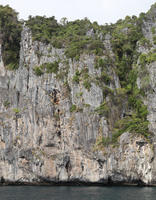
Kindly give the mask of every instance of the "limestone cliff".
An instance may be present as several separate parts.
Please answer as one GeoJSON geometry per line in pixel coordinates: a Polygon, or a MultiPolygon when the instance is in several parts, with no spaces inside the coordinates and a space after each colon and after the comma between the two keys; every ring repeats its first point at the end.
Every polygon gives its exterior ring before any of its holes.
{"type": "MultiPolygon", "coordinates": [[[[2,54],[2,50],[0,45],[0,172],[1,182],[22,183],[53,183],[62,182],[105,183],[141,183],[149,185],[156,185],[156,111],[155,107],[156,103],[156,89],[155,85],[156,69],[156,61],[146,62],[144,68],[140,64],[140,57],[137,58],[137,63],[139,70],[137,81],[138,88],[145,88],[145,95],[141,98],[148,109],[147,118],[149,122],[150,137],[146,137],[142,134],[135,133],[127,130],[118,137],[116,143],[109,142],[105,145],[101,145],[101,138],[111,138],[115,121],[123,117],[127,114],[127,96],[121,93],[118,104],[117,91],[122,91],[122,85],[117,72],[117,66],[114,64],[106,70],[111,79],[105,88],[100,84],[101,80],[96,78],[101,76],[102,72],[101,68],[96,66],[96,60],[97,58],[95,54],[82,53],[79,59],[71,59],[66,57],[64,48],[54,48],[53,45],[34,40],[32,37],[32,31],[27,26],[23,25],[23,29],[21,34],[20,53],[20,60],[18,69],[13,71],[8,70],[3,61],[2,54]],[[47,63],[53,63],[58,64],[56,73],[42,73],[37,76],[37,69],[47,63]],[[105,115],[98,112],[101,105],[105,105],[106,101],[109,105],[109,111],[107,112],[108,107],[104,107],[105,115]],[[146,80],[140,75],[143,69],[145,74],[148,75],[148,83],[144,84],[146,80]],[[114,100],[108,95],[111,91],[115,91],[114,100]]],[[[146,55],[155,49],[156,45],[153,40],[152,29],[156,28],[155,15],[155,8],[151,11],[152,15],[148,13],[141,26],[144,38],[151,42],[150,47],[138,41],[136,45],[136,49],[138,53],[146,55]]],[[[111,41],[111,34],[107,34],[103,37],[91,30],[85,34],[91,37],[96,34],[100,37],[101,42],[105,47],[103,54],[103,59],[107,53],[114,59],[114,54],[111,41]]],[[[128,31],[124,29],[124,34],[128,31]]]]}

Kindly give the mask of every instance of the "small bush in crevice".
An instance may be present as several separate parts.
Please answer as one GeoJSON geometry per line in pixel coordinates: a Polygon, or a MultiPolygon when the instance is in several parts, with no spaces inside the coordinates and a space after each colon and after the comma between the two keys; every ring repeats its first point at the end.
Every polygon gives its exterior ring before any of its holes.
{"type": "Polygon", "coordinates": [[[13,108],[13,112],[16,114],[20,113],[20,110],[17,108],[13,108]]]}
{"type": "Polygon", "coordinates": [[[154,28],[153,26],[151,30],[153,35],[156,33],[155,26],[154,28]]]}
{"type": "Polygon", "coordinates": [[[91,87],[91,84],[89,80],[87,78],[83,83],[84,87],[89,91],[91,87]]]}
{"type": "Polygon", "coordinates": [[[40,76],[44,74],[44,73],[39,66],[35,66],[33,70],[36,76],[40,76]]]}
{"type": "Polygon", "coordinates": [[[153,42],[156,46],[156,36],[153,36],[153,42]]]}
{"type": "Polygon", "coordinates": [[[70,109],[70,112],[73,112],[77,110],[77,106],[74,104],[73,104],[70,109]]]}
{"type": "Polygon", "coordinates": [[[103,116],[108,117],[108,113],[110,112],[110,109],[108,105],[107,106],[107,102],[104,101],[100,106],[95,109],[95,113],[96,112],[102,117],[103,116]]]}
{"type": "Polygon", "coordinates": [[[101,147],[106,147],[111,144],[112,144],[112,141],[110,137],[102,137],[98,138],[98,139],[96,143],[96,146],[101,147]]]}
{"type": "Polygon", "coordinates": [[[78,69],[75,73],[75,76],[74,74],[72,81],[73,79],[73,82],[78,84],[80,80],[81,71],[80,73],[78,69]]]}
{"type": "Polygon", "coordinates": [[[42,65],[46,72],[47,73],[55,73],[56,74],[58,72],[59,68],[59,63],[56,61],[52,63],[46,63],[42,65]]]}
{"type": "Polygon", "coordinates": [[[39,66],[35,66],[33,70],[34,70],[34,73],[38,76],[40,76],[44,74],[45,73],[55,73],[56,74],[58,72],[59,68],[59,63],[56,61],[52,63],[45,63],[39,66]]]}

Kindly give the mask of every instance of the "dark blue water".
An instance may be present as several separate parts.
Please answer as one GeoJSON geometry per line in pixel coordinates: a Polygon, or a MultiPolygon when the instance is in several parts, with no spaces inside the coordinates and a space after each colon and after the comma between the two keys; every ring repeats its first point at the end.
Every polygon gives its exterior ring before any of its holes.
{"type": "Polygon", "coordinates": [[[70,187],[72,186],[65,187],[61,186],[61,187],[32,186],[2,186],[4,187],[0,187],[0,200],[156,200],[156,188],[154,187],[77,187],[70,187]]]}

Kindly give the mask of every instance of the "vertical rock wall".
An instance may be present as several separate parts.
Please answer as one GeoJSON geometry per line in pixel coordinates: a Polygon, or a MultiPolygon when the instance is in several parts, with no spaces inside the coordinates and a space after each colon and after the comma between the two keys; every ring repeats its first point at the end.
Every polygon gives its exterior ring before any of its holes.
{"type": "MultiPolygon", "coordinates": [[[[99,85],[92,81],[90,89],[86,89],[81,78],[78,85],[72,80],[77,70],[81,71],[87,68],[89,76],[93,79],[101,73],[100,69],[95,69],[95,55],[81,55],[80,60],[76,61],[66,59],[63,49],[56,49],[49,45],[46,45],[40,42],[32,41],[31,31],[25,26],[22,32],[19,69],[14,72],[7,71],[3,64],[0,46],[0,148],[0,173],[1,181],[25,183],[58,182],[77,182],[108,183],[112,182],[119,183],[136,183],[155,184],[155,155],[153,146],[141,136],[128,133],[124,133],[119,139],[119,145],[114,147],[110,146],[97,150],[95,145],[98,137],[107,136],[111,134],[107,120],[96,113],[95,109],[104,101],[103,92],[99,85]],[[57,74],[49,74],[45,73],[41,76],[35,76],[34,67],[46,63],[52,63],[59,60],[59,70],[57,74]],[[74,104],[75,110],[71,109],[74,104]]],[[[155,116],[154,111],[154,101],[155,97],[152,92],[152,98],[148,98],[147,103],[150,111],[149,118],[152,128],[155,132],[154,125],[154,120],[155,116]]],[[[114,69],[109,69],[113,79],[110,85],[112,89],[119,88],[120,84],[114,69]]],[[[155,64],[151,65],[151,77],[155,78],[154,71],[155,64]]],[[[108,36],[105,46],[111,51],[108,36]]]]}

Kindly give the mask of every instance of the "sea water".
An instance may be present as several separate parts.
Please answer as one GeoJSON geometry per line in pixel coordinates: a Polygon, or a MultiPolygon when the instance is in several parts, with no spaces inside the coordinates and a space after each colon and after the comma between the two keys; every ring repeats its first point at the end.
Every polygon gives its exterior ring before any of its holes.
{"type": "Polygon", "coordinates": [[[156,200],[156,187],[119,187],[120,186],[112,187],[101,187],[71,186],[1,186],[0,189],[0,200],[156,200]]]}

